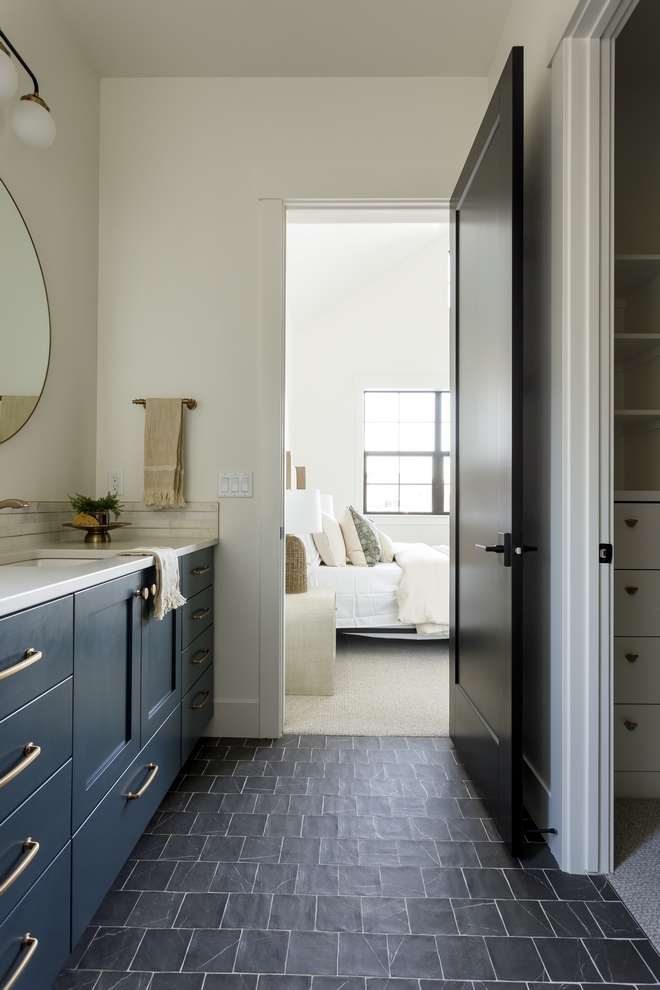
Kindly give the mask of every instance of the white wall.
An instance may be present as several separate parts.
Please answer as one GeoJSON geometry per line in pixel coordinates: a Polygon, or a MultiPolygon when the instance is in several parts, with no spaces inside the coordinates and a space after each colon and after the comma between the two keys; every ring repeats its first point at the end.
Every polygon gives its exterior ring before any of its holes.
{"type": "Polygon", "coordinates": [[[262,412],[259,393],[260,331],[260,197],[449,197],[485,106],[486,84],[484,79],[277,79],[107,79],[102,82],[100,219],[99,380],[97,483],[102,489],[107,468],[119,467],[125,470],[125,497],[140,499],[142,488],[143,410],[130,404],[138,396],[192,395],[200,402],[197,411],[186,413],[187,445],[185,494],[188,499],[214,499],[218,469],[255,470],[255,499],[221,503],[221,545],[218,557],[216,699],[221,701],[217,731],[252,734],[258,732],[259,650],[259,443],[262,412]]]}
{"type": "Polygon", "coordinates": [[[95,455],[98,203],[99,80],[78,47],[53,0],[0,0],[0,25],[36,73],[44,99],[51,108],[57,127],[57,139],[49,149],[38,151],[21,143],[10,128],[9,117],[19,96],[32,91],[29,77],[19,68],[19,91],[12,100],[0,103],[0,154],[2,177],[21,210],[34,241],[43,269],[50,302],[52,329],[52,352],[48,376],[42,399],[27,425],[0,446],[0,498],[15,496],[31,500],[61,499],[69,491],[93,489],[95,455]]]}
{"type": "MultiPolygon", "coordinates": [[[[362,403],[363,387],[411,387],[416,376],[420,387],[449,388],[449,327],[447,271],[448,233],[394,267],[306,326],[287,332],[287,398],[288,432],[294,463],[307,466],[307,486],[332,494],[337,517],[349,503],[363,510],[362,403]]],[[[379,527],[397,540],[448,544],[448,517],[435,517],[432,522],[422,517],[404,518],[377,516],[379,527]]],[[[343,228],[350,238],[350,225],[343,228]]]]}

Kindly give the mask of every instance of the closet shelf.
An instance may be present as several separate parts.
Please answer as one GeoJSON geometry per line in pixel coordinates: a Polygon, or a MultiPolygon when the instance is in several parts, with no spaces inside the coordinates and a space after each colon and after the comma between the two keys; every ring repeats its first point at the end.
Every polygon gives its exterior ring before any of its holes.
{"type": "Polygon", "coordinates": [[[660,409],[650,410],[619,409],[614,411],[614,425],[623,428],[642,427],[646,427],[650,429],[660,428],[660,409]]]}
{"type": "Polygon", "coordinates": [[[625,298],[638,290],[643,285],[660,276],[660,255],[617,255],[615,259],[614,272],[615,298],[625,298]]]}
{"type": "Polygon", "coordinates": [[[616,362],[624,363],[634,358],[642,355],[646,352],[650,352],[660,346],[660,333],[637,334],[635,333],[614,333],[614,358],[616,362]]]}

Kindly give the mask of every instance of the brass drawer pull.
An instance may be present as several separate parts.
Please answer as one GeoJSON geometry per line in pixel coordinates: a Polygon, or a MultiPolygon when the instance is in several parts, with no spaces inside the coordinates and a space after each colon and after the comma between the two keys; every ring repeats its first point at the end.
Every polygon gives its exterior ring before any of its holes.
{"type": "Polygon", "coordinates": [[[11,770],[0,779],[0,788],[3,787],[12,780],[28,767],[41,753],[41,747],[30,742],[24,748],[24,758],[11,770]]]}
{"type": "Polygon", "coordinates": [[[206,565],[200,568],[193,569],[192,575],[199,576],[204,574],[210,571],[210,565],[206,565]]]}
{"type": "Polygon", "coordinates": [[[0,672],[0,680],[7,678],[25,669],[40,660],[43,655],[41,651],[36,651],[32,649],[27,650],[23,659],[14,665],[0,672]]]}
{"type": "Polygon", "coordinates": [[[17,867],[13,871],[0,885],[0,896],[4,894],[14,883],[36,856],[40,848],[39,842],[35,841],[28,837],[23,844],[23,853],[26,854],[21,860],[17,867]]]}
{"type": "Polygon", "coordinates": [[[198,659],[194,659],[190,662],[194,665],[202,664],[206,659],[210,653],[210,648],[205,648],[202,652],[202,656],[198,659]]]}
{"type": "Polygon", "coordinates": [[[129,792],[126,797],[127,801],[139,799],[147,790],[155,778],[159,769],[157,765],[150,763],[148,766],[149,774],[141,788],[136,793],[129,792]]]}
{"type": "Polygon", "coordinates": [[[142,598],[146,601],[149,596],[149,587],[145,587],[137,590],[134,594],[136,598],[142,598]]]}
{"type": "Polygon", "coordinates": [[[201,619],[207,615],[210,611],[210,607],[205,607],[200,610],[196,612],[192,615],[192,619],[197,620],[201,619]]]}
{"type": "Polygon", "coordinates": [[[28,949],[23,958],[10,978],[3,986],[2,990],[11,990],[26,968],[37,949],[39,943],[37,937],[31,937],[28,931],[25,935],[21,943],[21,951],[28,949]]]}
{"type": "Polygon", "coordinates": [[[637,524],[638,520],[636,519],[625,519],[624,521],[628,527],[632,528],[637,524]]]}
{"type": "Polygon", "coordinates": [[[192,705],[192,710],[199,710],[205,705],[209,698],[210,694],[210,690],[204,690],[203,693],[205,697],[201,703],[196,705],[192,705]]]}
{"type": "Polygon", "coordinates": [[[629,595],[633,595],[637,592],[638,588],[639,587],[627,586],[626,585],[625,590],[629,595]]]}
{"type": "Polygon", "coordinates": [[[628,720],[627,719],[624,723],[625,727],[630,731],[634,730],[637,726],[638,724],[639,723],[628,720]]]}
{"type": "Polygon", "coordinates": [[[634,663],[638,658],[638,654],[626,653],[624,658],[630,663],[634,663]]]}

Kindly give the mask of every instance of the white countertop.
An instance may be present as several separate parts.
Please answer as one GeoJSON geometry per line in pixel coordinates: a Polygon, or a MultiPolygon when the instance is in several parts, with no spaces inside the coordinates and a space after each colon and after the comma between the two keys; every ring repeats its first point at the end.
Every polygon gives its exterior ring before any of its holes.
{"type": "MultiPolygon", "coordinates": [[[[153,557],[117,557],[118,552],[139,547],[155,547],[164,545],[164,541],[132,534],[130,538],[123,534],[112,539],[111,544],[92,545],[79,542],[48,543],[0,553],[0,616],[31,607],[140,570],[153,564],[153,557]],[[26,562],[43,558],[66,560],[61,566],[34,566],[26,562]],[[68,563],[73,559],[79,559],[79,564],[68,563]]],[[[170,539],[168,543],[180,556],[218,544],[219,539],[170,539]]]]}

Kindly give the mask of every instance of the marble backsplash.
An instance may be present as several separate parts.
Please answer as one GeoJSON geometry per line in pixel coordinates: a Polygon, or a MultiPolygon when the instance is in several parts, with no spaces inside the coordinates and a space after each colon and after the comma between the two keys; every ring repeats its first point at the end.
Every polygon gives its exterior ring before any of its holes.
{"type": "MultiPolygon", "coordinates": [[[[215,502],[190,502],[182,509],[154,510],[137,502],[126,501],[119,522],[130,522],[138,544],[141,539],[162,539],[167,546],[167,538],[185,538],[210,539],[219,537],[219,504],[215,502]]],[[[0,551],[54,542],[81,543],[83,534],[63,527],[62,523],[71,522],[74,514],[68,501],[33,502],[25,509],[0,509],[0,551]]]]}

